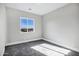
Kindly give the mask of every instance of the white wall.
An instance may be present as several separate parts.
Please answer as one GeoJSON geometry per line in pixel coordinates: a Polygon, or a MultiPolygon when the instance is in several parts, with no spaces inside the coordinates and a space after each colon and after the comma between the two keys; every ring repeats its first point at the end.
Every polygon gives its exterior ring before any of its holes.
{"type": "Polygon", "coordinates": [[[6,9],[7,15],[7,27],[8,25],[7,32],[8,32],[7,36],[7,40],[6,45],[19,43],[20,42],[24,42],[33,41],[34,39],[41,38],[43,33],[43,37],[47,39],[46,40],[51,42],[54,43],[55,43],[62,46],[78,51],[79,51],[79,43],[78,45],[79,41],[79,35],[78,37],[79,33],[79,30],[78,32],[79,28],[79,18],[78,14],[79,15],[78,13],[79,9],[79,5],[77,4],[71,4],[69,5],[68,5],[64,7],[49,13],[43,16],[43,18],[43,20],[42,18],[42,17],[31,13],[21,11],[7,7],[6,9]],[[36,31],[32,33],[22,33],[20,30],[19,23],[20,25],[19,18],[21,16],[30,17],[35,18],[36,22],[36,31]],[[42,29],[43,27],[43,31],[42,33],[42,29]],[[43,22],[42,24],[42,19],[43,21],[43,22]]]}
{"type": "Polygon", "coordinates": [[[6,14],[5,7],[1,5],[0,6],[0,56],[2,56],[4,52],[5,48],[6,35],[6,14]]]}
{"type": "Polygon", "coordinates": [[[41,16],[36,15],[31,13],[25,12],[18,10],[7,7],[6,6],[7,18],[7,22],[8,26],[7,24],[8,27],[7,32],[8,32],[7,36],[8,34],[6,45],[15,44],[25,42],[36,40],[38,40],[38,38],[41,38],[41,33],[42,33],[41,29],[42,31],[41,27],[42,23],[41,25],[41,16]],[[28,32],[30,33],[25,32],[21,32],[20,29],[20,16],[29,17],[30,17],[35,19],[35,25],[36,23],[35,28],[35,32],[28,32]]]}
{"type": "Polygon", "coordinates": [[[62,46],[66,47],[79,52],[79,5],[77,4],[70,4],[64,7],[49,13],[43,16],[43,20],[44,18],[43,23],[43,37],[47,39],[44,39],[53,43],[55,43],[62,46]]]}

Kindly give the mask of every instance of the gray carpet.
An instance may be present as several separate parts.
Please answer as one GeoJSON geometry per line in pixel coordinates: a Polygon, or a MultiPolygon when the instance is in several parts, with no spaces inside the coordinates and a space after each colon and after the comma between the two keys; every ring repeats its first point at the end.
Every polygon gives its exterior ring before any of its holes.
{"type": "MultiPolygon", "coordinates": [[[[59,45],[56,45],[43,40],[36,40],[38,41],[34,41],[25,43],[19,44],[8,46],[5,47],[5,51],[4,56],[45,56],[45,55],[35,50],[30,48],[31,47],[39,44],[46,43],[57,46],[59,45]]],[[[71,50],[72,51],[65,56],[79,56],[79,53],[71,50]]],[[[64,48],[60,46],[59,46],[59,47],[64,48]]]]}

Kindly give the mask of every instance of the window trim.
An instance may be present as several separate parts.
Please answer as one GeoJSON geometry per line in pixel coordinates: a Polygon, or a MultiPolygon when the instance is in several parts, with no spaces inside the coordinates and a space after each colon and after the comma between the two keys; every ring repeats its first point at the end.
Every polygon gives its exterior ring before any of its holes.
{"type": "Polygon", "coordinates": [[[29,17],[21,16],[20,19],[20,23],[19,21],[20,25],[19,23],[20,26],[20,32],[23,32],[21,31],[22,27],[21,29],[21,19],[23,18],[29,20],[29,19],[33,20],[33,31],[29,32],[28,31],[27,29],[27,32],[24,32],[23,33],[27,33],[35,32],[36,25],[35,27],[36,23],[35,25],[35,19],[31,17],[29,17]]]}

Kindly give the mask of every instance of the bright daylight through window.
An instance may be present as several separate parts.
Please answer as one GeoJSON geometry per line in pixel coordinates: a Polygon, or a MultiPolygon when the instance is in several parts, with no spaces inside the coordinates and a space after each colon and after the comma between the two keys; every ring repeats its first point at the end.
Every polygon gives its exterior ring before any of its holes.
{"type": "Polygon", "coordinates": [[[35,20],[33,18],[21,17],[20,18],[20,30],[23,32],[34,32],[35,30],[35,20]]]}

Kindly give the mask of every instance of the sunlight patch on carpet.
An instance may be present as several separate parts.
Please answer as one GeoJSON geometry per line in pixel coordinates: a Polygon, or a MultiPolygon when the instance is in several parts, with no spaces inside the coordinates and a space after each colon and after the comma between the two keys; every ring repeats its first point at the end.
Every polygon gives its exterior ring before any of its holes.
{"type": "Polygon", "coordinates": [[[40,52],[41,53],[48,56],[64,56],[64,54],[61,54],[57,52],[50,50],[40,46],[32,46],[34,47],[30,47],[33,49],[40,52]]]}
{"type": "Polygon", "coordinates": [[[70,51],[71,53],[71,51],[64,48],[59,47],[55,46],[54,46],[50,44],[42,43],[44,44],[40,44],[40,46],[45,47],[52,50],[65,54],[68,54],[70,51]]]}
{"type": "Polygon", "coordinates": [[[71,51],[60,47],[58,47],[50,44],[44,43],[43,44],[35,45],[37,46],[32,46],[31,48],[45,55],[50,56],[64,56],[70,52],[71,51]]]}

